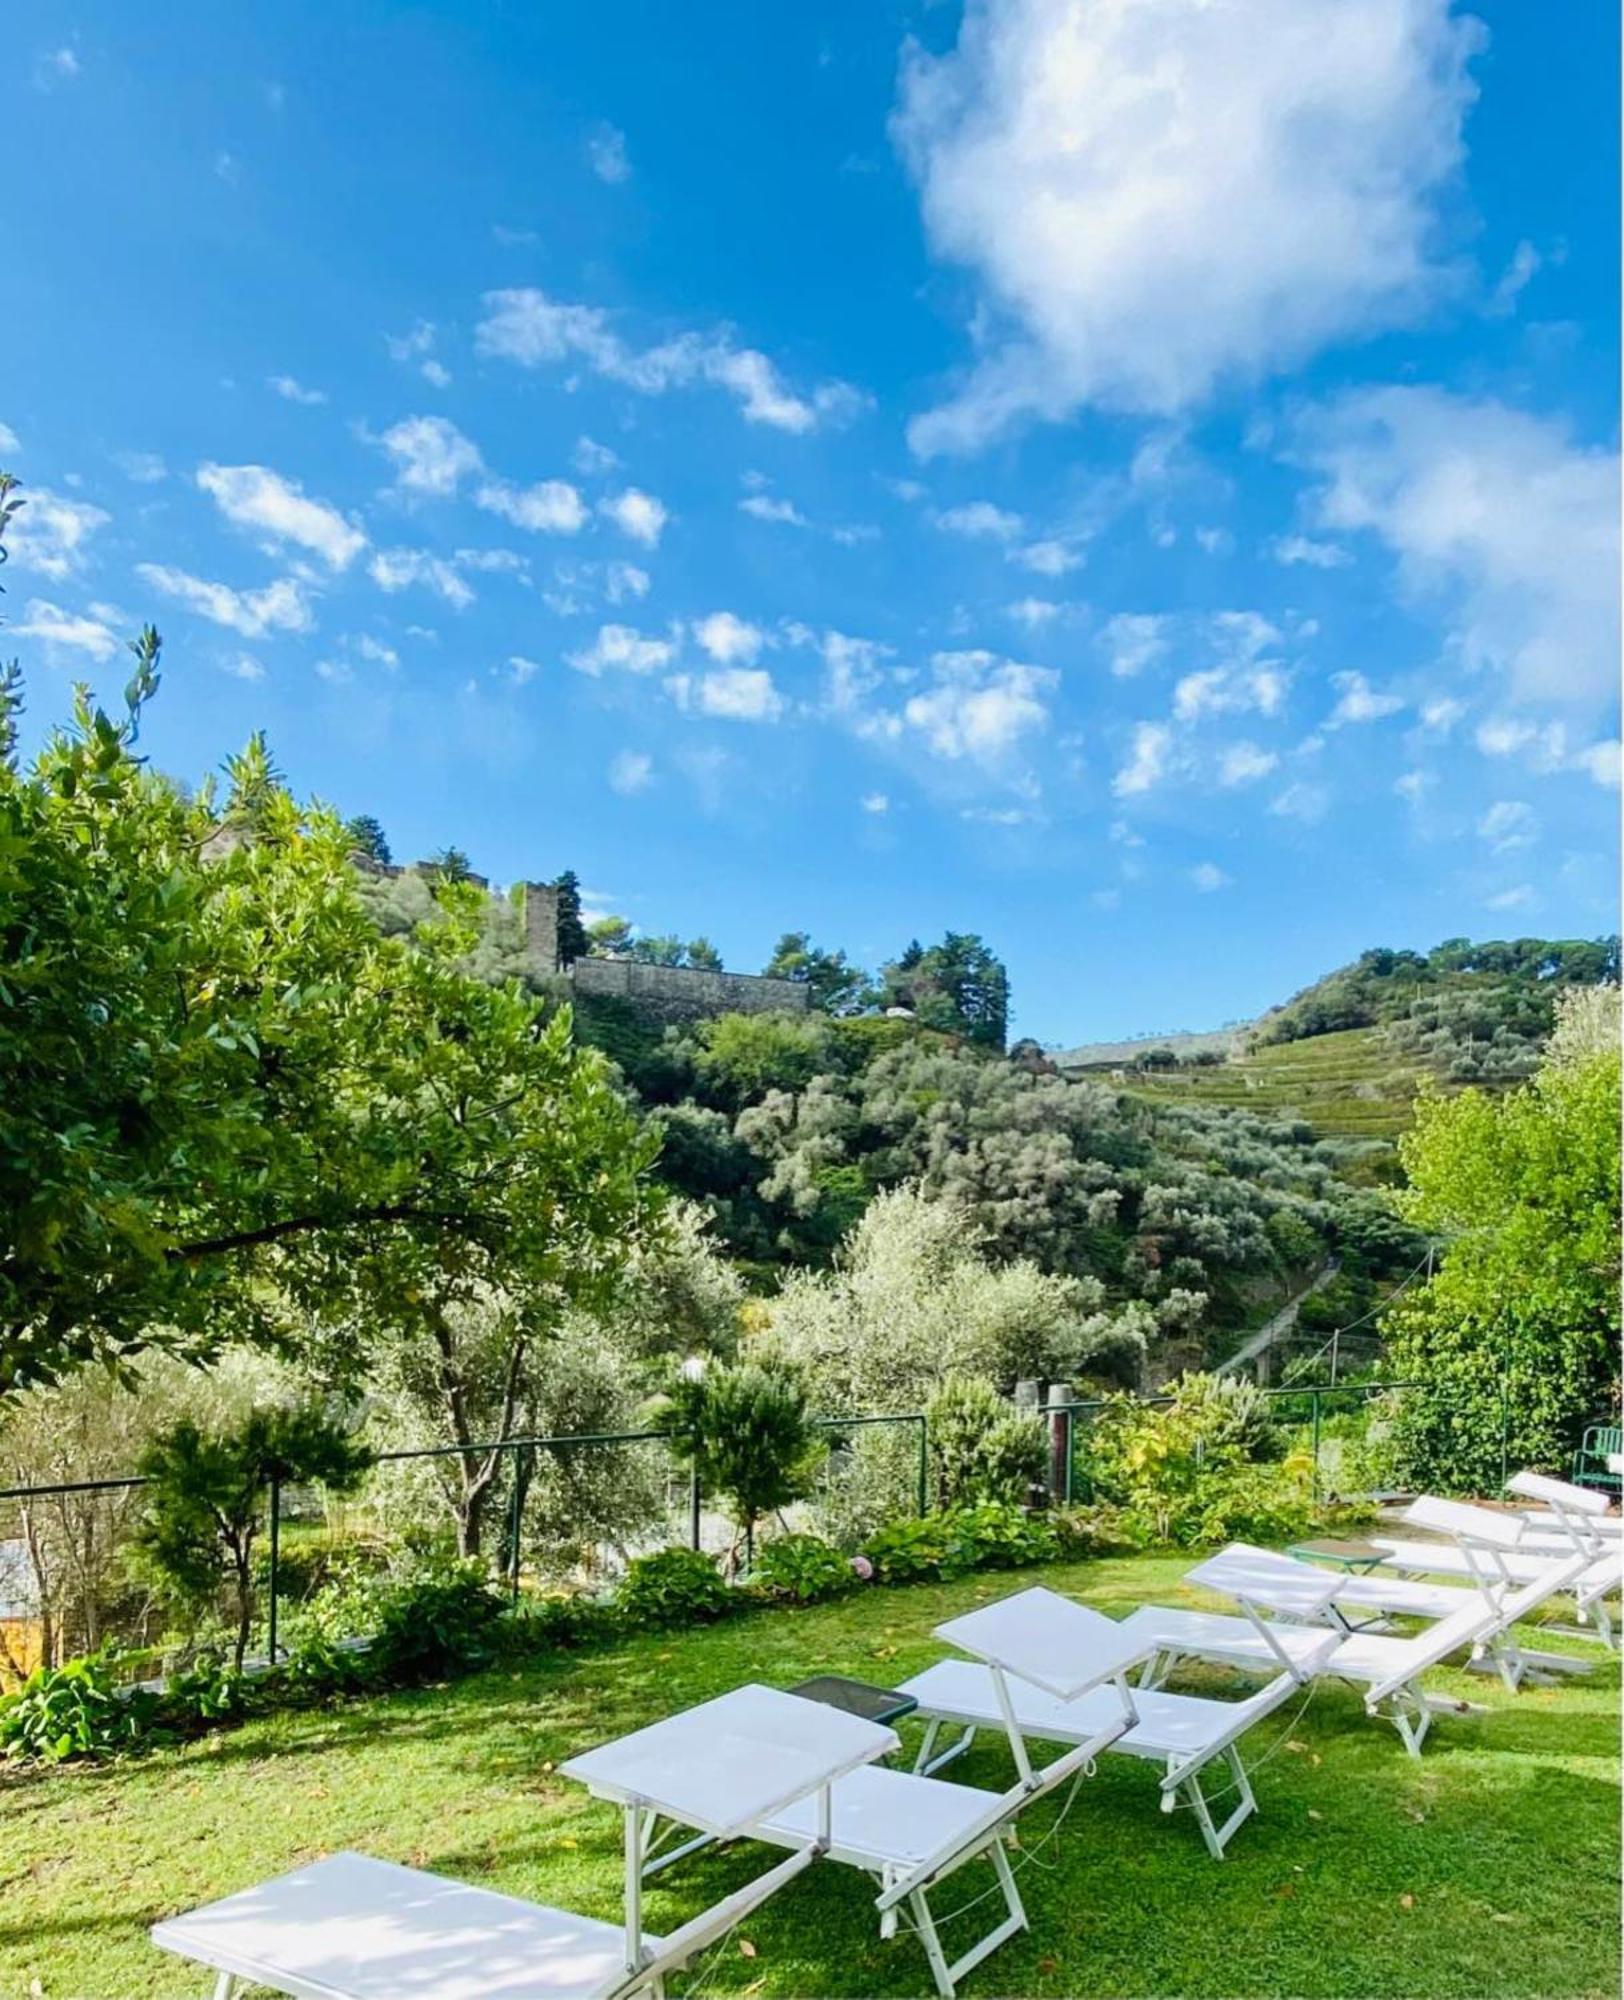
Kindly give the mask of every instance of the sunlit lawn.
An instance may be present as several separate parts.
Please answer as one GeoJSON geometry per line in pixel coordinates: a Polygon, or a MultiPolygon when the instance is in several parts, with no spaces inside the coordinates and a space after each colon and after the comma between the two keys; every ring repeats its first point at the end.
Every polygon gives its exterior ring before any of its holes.
{"type": "MultiPolygon", "coordinates": [[[[1252,1760],[1274,1748],[1257,1780],[1261,1810],[1214,1865],[1187,1814],[1160,1815],[1152,1765],[1107,1757],[1050,1844],[1038,1846],[1059,1807],[1047,1801],[1024,1827],[1021,1884],[1032,1925],[967,1980],[965,1994],[1536,1996],[1615,1995],[1620,1987],[1618,1669],[1607,1660],[1588,1678],[1511,1697],[1482,1675],[1444,1675],[1438,1684],[1488,1704],[1488,1715],[1437,1722],[1422,1762],[1408,1760],[1391,1729],[1368,1722],[1353,1691],[1326,1686],[1265,1722],[1247,1745],[1252,1760]]],[[[106,1768],[0,1779],[0,1994],[107,2000],[207,1993],[208,1974],[154,1951],[145,1935],[152,1921],[347,1846],[608,1918],[619,1918],[620,1828],[616,1814],[553,1772],[570,1753],[751,1678],[784,1685],[820,1669],[897,1680],[942,1655],[931,1626],[977,1600],[1030,1582],[1031,1575],[865,1594],[829,1608],[752,1616],[718,1628],[561,1657],[367,1703],[263,1720],[213,1739],[106,1768]]],[[[793,1884],[689,1976],[709,1992],[800,1995],[929,1994],[931,1982],[915,1939],[878,1940],[868,1877],[825,1864],[793,1884]]],[[[1185,1561],[1156,1558],[1057,1567],[1042,1580],[1114,1612],[1143,1601],[1202,1602],[1178,1583],[1185,1561]]],[[[666,1931],[768,1857],[741,1847],[662,1875],[647,1895],[647,1922],[666,1931]]],[[[985,1739],[954,1773],[1000,1789],[1010,1779],[1007,1750],[985,1739]]],[[[977,1867],[938,1892],[945,1912],[982,1888],[977,1867]]]]}

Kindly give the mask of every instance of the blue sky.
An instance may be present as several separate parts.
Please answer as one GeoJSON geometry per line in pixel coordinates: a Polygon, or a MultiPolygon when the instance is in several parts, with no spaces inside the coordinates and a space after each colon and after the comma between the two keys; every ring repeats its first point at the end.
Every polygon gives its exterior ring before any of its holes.
{"type": "Polygon", "coordinates": [[[755,970],[786,927],[878,963],[914,935],[978,929],[1010,964],[1019,1032],[1058,1042],[1244,1017],[1370,944],[1614,928],[1617,795],[1616,25],[1608,8],[1398,0],[1008,0],[996,6],[381,5],[171,5],[36,5],[0,89],[11,159],[0,348],[0,456],[28,485],[4,604],[37,732],[63,714],[75,678],[116,693],[123,637],[149,617],[165,635],[165,683],[144,740],[161,766],[196,779],[262,724],[297,788],[381,818],[400,859],[455,843],[498,882],[577,869],[598,908],[719,943],[729,966],[755,970]]]}

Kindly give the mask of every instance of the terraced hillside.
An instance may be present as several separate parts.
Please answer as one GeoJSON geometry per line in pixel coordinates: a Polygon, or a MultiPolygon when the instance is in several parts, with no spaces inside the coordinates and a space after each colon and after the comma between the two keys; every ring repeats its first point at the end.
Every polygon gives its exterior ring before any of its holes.
{"type": "Polygon", "coordinates": [[[1265,1114],[1302,1116],[1326,1135],[1379,1139],[1393,1139],[1409,1125],[1411,1105],[1427,1066],[1402,1054],[1380,1028],[1358,1028],[1257,1048],[1210,1067],[1187,1067],[1165,1072],[1130,1072],[1124,1088],[1146,1099],[1234,1106],[1265,1114]]]}

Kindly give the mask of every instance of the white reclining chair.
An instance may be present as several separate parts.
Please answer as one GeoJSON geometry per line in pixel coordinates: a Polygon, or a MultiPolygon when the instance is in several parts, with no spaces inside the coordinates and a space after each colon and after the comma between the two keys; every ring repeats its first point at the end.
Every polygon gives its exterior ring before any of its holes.
{"type": "MultiPolygon", "coordinates": [[[[964,1753],[982,1727],[1005,1734],[1019,1770],[1028,1769],[1027,1740],[1074,1744],[1090,1755],[1100,1747],[1162,1765],[1161,1806],[1168,1813],[1182,1802],[1192,1811],[1212,1857],[1221,1859],[1230,1837],[1257,1806],[1238,1745],[1248,1731],[1285,1701],[1338,1642],[1336,1633],[1294,1631],[1284,1643],[1293,1663],[1248,1701],[1223,1701],[1136,1687],[1132,1690],[1133,1722],[1101,1744],[1101,1734],[1120,1714],[1120,1695],[1101,1687],[1077,1696],[1066,1692],[1064,1661],[1079,1658],[1100,1614],[1041,1587],[937,1628],[937,1635],[981,1656],[980,1661],[944,1660],[903,1684],[901,1691],[914,1697],[928,1726],[915,1769],[934,1772],[964,1753]],[[1221,1823],[1215,1820],[1202,1774],[1218,1763],[1238,1801],[1221,1823]],[[961,1732],[945,1750],[935,1749],[944,1724],[961,1732]],[[999,1614],[1002,1624],[995,1631],[990,1614],[999,1614]]],[[[1147,1670],[1154,1665],[1154,1644],[1131,1618],[1115,1625],[1133,1660],[1147,1670]]]]}
{"type": "Polygon", "coordinates": [[[630,1966],[626,1928],[345,1851],[152,1927],[154,1944],[215,1971],[214,2000],[231,2000],[238,1987],[261,1986],[300,2000],[562,2000],[627,2000],[635,1994],[663,1995],[664,1981],[818,1857],[811,1843],[669,1936],[642,1932],[637,1964],[630,1966]]]}
{"type": "Polygon", "coordinates": [[[1422,1497],[1404,1511],[1403,1523],[1449,1537],[1440,1542],[1380,1535],[1370,1537],[1372,1545],[1382,1550],[1384,1565],[1407,1574],[1457,1577],[1492,1591],[1524,1586],[1563,1570],[1567,1578],[1560,1588],[1573,1594],[1581,1620],[1591,1622],[1603,1644],[1612,1644],[1612,1624],[1604,1600],[1624,1588],[1624,1548],[1598,1556],[1589,1554],[1576,1575],[1571,1573],[1569,1550],[1555,1550],[1536,1536],[1531,1542],[1526,1518],[1455,1500],[1422,1497]]]}
{"type": "Polygon", "coordinates": [[[1346,1631],[1381,1628],[1394,1615],[1436,1620],[1447,1617],[1481,1594],[1475,1587],[1428,1582],[1379,1571],[1357,1574],[1324,1572],[1281,1552],[1245,1543],[1231,1543],[1201,1566],[1210,1587],[1242,1603],[1255,1587],[1272,1582],[1287,1590],[1290,1577],[1304,1573],[1328,1580],[1334,1587],[1323,1602],[1319,1593],[1294,1605],[1289,1595],[1272,1607],[1278,1615],[1335,1625],[1346,1631]]]}

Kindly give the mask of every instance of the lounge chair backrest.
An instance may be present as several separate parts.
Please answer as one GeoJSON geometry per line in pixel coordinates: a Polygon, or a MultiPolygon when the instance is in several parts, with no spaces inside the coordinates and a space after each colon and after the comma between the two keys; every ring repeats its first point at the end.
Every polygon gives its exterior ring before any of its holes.
{"type": "Polygon", "coordinates": [[[1403,1518],[1406,1524],[1426,1528],[1451,1538],[1506,1549],[1516,1548],[1522,1538],[1527,1524],[1520,1516],[1502,1513],[1469,1503],[1427,1496],[1418,1499],[1406,1509],[1403,1518]]]}
{"type": "Polygon", "coordinates": [[[892,1884],[876,1901],[876,1907],[883,1912],[978,1852],[994,1830],[1085,1768],[1096,1753],[1093,1743],[1080,1744],[1034,1772],[1030,1783],[1020,1781],[987,1806],[983,1813],[901,1880],[892,1884]]]}
{"type": "Polygon", "coordinates": [[[1612,1500],[1605,1492],[1540,1473],[1525,1470],[1514,1474],[1508,1482],[1508,1489],[1519,1496],[1543,1502],[1553,1507],[1600,1516],[1616,1512],[1612,1500]]]}
{"type": "MultiPolygon", "coordinates": [[[[1402,1654],[1396,1646],[1393,1653],[1402,1660],[1401,1668],[1370,1689],[1366,1700],[1373,1703],[1464,1647],[1508,1629],[1555,1594],[1572,1585],[1588,1565],[1585,1556],[1577,1554],[1560,1562],[1553,1562],[1548,1573],[1495,1600],[1485,1594],[1403,1643],[1402,1654]]],[[[1328,1671],[1335,1672],[1334,1654],[1328,1671]]]]}
{"type": "Polygon", "coordinates": [[[1230,1544],[1185,1573],[1185,1581],[1207,1587],[1225,1596],[1289,1617],[1313,1617],[1324,1609],[1337,1592],[1339,1579],[1328,1572],[1275,1551],[1240,1542],[1230,1544]]]}

